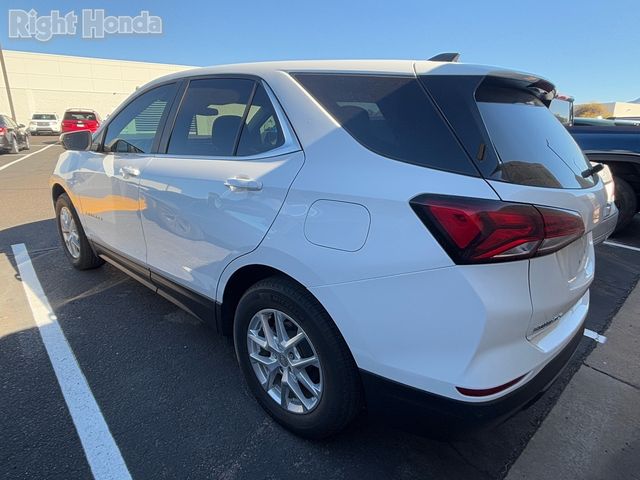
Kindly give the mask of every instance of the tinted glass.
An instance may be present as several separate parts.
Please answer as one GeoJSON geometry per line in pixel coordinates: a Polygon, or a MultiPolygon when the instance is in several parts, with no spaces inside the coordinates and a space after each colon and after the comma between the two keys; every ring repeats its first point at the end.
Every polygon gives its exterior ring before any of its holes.
{"type": "Polygon", "coordinates": [[[34,114],[32,117],[33,120],[55,120],[56,118],[54,114],[34,114]]]}
{"type": "Polygon", "coordinates": [[[266,91],[262,85],[259,85],[254,95],[241,135],[237,151],[237,155],[242,156],[254,155],[266,152],[281,146],[284,142],[283,132],[275,111],[266,91]]]}
{"type": "Polygon", "coordinates": [[[590,167],[584,155],[569,133],[548,108],[532,95],[524,91],[495,87],[480,89],[476,96],[480,112],[493,144],[500,158],[500,168],[506,181],[526,185],[555,188],[585,188],[595,185],[593,177],[583,178],[581,174],[590,167]]]}
{"type": "Polygon", "coordinates": [[[252,91],[255,83],[251,80],[218,78],[210,79],[192,80],[181,104],[169,142],[167,153],[182,155],[223,156],[233,156],[239,135],[243,117],[252,91]]]}
{"type": "Polygon", "coordinates": [[[169,106],[175,94],[176,84],[168,84],[151,90],[137,97],[132,101],[111,120],[103,144],[115,151],[124,152],[149,153],[156,137],[159,132],[159,127],[168,113],[169,106]]]}
{"type": "Polygon", "coordinates": [[[63,120],[97,120],[95,113],[91,112],[86,112],[74,111],[72,112],[65,112],[63,120]]]}
{"type": "Polygon", "coordinates": [[[369,149],[381,155],[398,160],[423,166],[476,176],[478,172],[418,82],[415,77],[401,77],[362,75],[323,74],[295,74],[294,76],[303,86],[356,140],[369,149]]]}

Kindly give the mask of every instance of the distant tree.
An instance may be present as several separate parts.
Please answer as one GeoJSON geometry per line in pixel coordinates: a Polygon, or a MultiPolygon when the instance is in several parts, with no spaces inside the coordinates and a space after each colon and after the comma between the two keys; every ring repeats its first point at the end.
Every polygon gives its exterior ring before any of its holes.
{"type": "Polygon", "coordinates": [[[605,118],[609,115],[609,111],[603,104],[595,102],[590,103],[582,104],[575,107],[574,116],[579,117],[598,118],[600,117],[605,118]]]}

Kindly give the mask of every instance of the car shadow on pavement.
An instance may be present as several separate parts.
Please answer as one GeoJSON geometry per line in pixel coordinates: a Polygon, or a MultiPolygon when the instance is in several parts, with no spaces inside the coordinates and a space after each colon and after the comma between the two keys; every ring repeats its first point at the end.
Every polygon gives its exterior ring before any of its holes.
{"type": "MultiPolygon", "coordinates": [[[[302,440],[279,427],[258,405],[245,386],[230,340],[218,335],[175,306],[109,265],[90,271],[75,271],[69,264],[59,244],[54,220],[44,220],[0,231],[0,251],[10,255],[12,243],[25,243],[43,288],[114,437],[134,478],[299,478],[301,474],[311,478],[503,478],[555,402],[581,361],[573,361],[553,386],[536,404],[494,429],[458,442],[442,442],[429,438],[430,431],[420,436],[386,426],[363,415],[349,429],[331,440],[315,441],[302,440]]],[[[30,452],[10,451],[1,458],[4,468],[28,455],[41,456],[43,464],[50,465],[59,461],[55,451],[68,445],[79,447],[72,427],[35,328],[0,338],[1,359],[11,359],[0,378],[4,390],[0,406],[5,413],[1,431],[15,432],[18,445],[35,445],[30,452]],[[55,418],[59,425],[49,426],[46,416],[35,416],[32,430],[21,430],[10,422],[30,417],[40,398],[59,398],[55,418]],[[40,358],[29,376],[20,376],[22,357],[40,358]],[[43,438],[50,429],[51,438],[43,438]]],[[[604,279],[607,294],[600,296],[597,278],[592,299],[600,304],[591,311],[603,318],[611,318],[630,290],[633,275],[622,267],[626,260],[604,257],[605,262],[618,262],[616,276],[604,279]]],[[[578,358],[583,358],[593,346],[587,338],[580,343],[578,358]]],[[[70,465],[78,463],[74,453],[66,452],[70,465]]]]}

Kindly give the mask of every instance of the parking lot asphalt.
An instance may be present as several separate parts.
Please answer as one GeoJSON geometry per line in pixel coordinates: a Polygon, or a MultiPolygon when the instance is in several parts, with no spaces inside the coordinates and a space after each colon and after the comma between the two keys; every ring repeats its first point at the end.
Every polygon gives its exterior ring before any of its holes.
{"type": "MultiPolygon", "coordinates": [[[[68,264],[58,241],[47,180],[61,150],[53,137],[34,137],[31,152],[48,147],[32,155],[0,156],[0,302],[0,478],[92,478],[90,467],[24,294],[11,246],[25,244],[45,293],[133,479],[184,478],[444,478],[503,478],[543,421],[570,380],[596,344],[585,336],[566,371],[538,402],[495,429],[461,441],[443,442],[398,430],[363,417],[338,438],[320,442],[303,441],[280,428],[259,407],[245,387],[230,341],[211,332],[196,320],[110,266],[87,272],[76,271],[68,264]],[[2,169],[5,165],[25,156],[24,160],[2,169]]],[[[602,334],[640,277],[640,252],[604,244],[597,248],[597,266],[586,327],[602,334]]],[[[640,220],[637,216],[631,228],[614,240],[640,249],[640,220]]]]}

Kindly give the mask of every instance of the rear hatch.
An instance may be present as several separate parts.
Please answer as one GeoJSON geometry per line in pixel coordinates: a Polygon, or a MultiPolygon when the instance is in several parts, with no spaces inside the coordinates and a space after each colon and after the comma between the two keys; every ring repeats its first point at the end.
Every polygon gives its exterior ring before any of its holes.
{"type": "Polygon", "coordinates": [[[607,201],[602,181],[587,172],[591,166],[569,133],[547,108],[555,93],[553,84],[532,75],[469,67],[470,75],[459,75],[460,66],[446,64],[433,70],[433,64],[417,63],[416,70],[424,86],[437,104],[481,173],[502,200],[554,208],[578,213],[584,224],[585,234],[554,253],[530,259],[529,278],[533,313],[526,336],[531,339],[550,329],[583,298],[593,278],[595,261],[591,231],[601,221],[607,201]]]}
{"type": "Polygon", "coordinates": [[[66,111],[61,125],[66,129],[77,130],[87,129],[93,131],[95,131],[99,125],[96,114],[94,112],[84,111],[66,111]]]}

